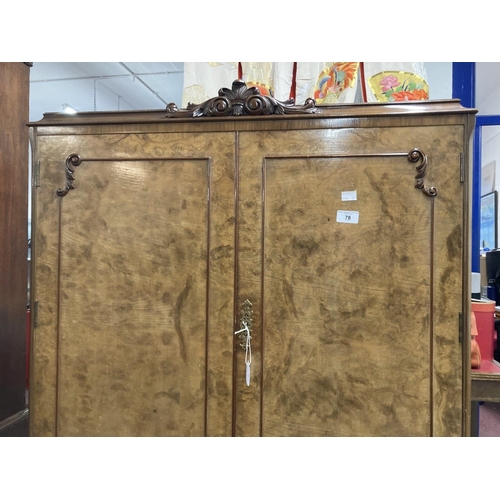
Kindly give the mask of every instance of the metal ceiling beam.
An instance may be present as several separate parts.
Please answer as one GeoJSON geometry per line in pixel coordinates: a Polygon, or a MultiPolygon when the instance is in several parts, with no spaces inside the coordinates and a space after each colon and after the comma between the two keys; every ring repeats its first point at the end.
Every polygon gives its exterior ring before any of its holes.
{"type": "Polygon", "coordinates": [[[31,83],[58,82],[59,81],[84,80],[85,79],[100,79],[123,78],[127,78],[131,76],[139,77],[142,76],[159,75],[178,74],[183,72],[181,69],[176,71],[157,72],[147,73],[138,73],[114,75],[107,75],[85,76],[75,77],[55,78],[51,79],[31,80],[31,83]]]}
{"type": "Polygon", "coordinates": [[[165,106],[169,104],[169,103],[162,98],[159,94],[159,93],[155,91],[150,87],[140,78],[139,74],[135,73],[126,65],[122,62],[119,62],[120,65],[129,72],[131,76],[133,76],[134,80],[136,79],[148,90],[165,105],[165,106]]]}

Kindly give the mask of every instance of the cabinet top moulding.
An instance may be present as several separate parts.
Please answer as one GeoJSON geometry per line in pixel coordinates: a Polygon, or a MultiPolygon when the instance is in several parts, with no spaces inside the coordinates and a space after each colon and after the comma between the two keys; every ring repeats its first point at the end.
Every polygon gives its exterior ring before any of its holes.
{"type": "Polygon", "coordinates": [[[72,115],[56,112],[45,113],[41,120],[27,123],[31,127],[72,126],[99,125],[160,123],[164,124],[220,122],[244,122],[248,121],[313,120],[347,118],[351,119],[385,117],[395,115],[408,117],[429,114],[443,115],[454,114],[476,114],[477,110],[473,108],[466,108],[462,106],[459,99],[446,100],[384,103],[361,103],[351,104],[317,105],[314,113],[291,114],[253,115],[207,117],[187,117],[167,118],[167,109],[155,110],[138,110],[132,111],[82,112],[72,115]]]}

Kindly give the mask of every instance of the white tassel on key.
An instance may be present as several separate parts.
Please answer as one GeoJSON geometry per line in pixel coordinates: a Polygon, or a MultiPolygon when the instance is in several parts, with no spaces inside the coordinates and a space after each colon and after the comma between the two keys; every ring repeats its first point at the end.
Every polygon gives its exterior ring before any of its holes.
{"type": "Polygon", "coordinates": [[[246,385],[249,386],[250,386],[250,372],[251,374],[250,367],[250,362],[246,362],[246,385]]]}
{"type": "Polygon", "coordinates": [[[245,348],[245,357],[246,371],[245,375],[246,381],[246,386],[250,386],[251,371],[250,367],[251,363],[251,347],[250,342],[251,340],[250,331],[247,324],[243,321],[244,328],[238,331],[234,332],[235,335],[246,331],[245,348]]]}
{"type": "Polygon", "coordinates": [[[251,339],[250,332],[245,322],[245,327],[247,330],[247,334],[245,346],[245,353],[246,375],[246,382],[247,386],[250,386],[250,373],[251,357],[251,345],[250,343],[251,339]]]}

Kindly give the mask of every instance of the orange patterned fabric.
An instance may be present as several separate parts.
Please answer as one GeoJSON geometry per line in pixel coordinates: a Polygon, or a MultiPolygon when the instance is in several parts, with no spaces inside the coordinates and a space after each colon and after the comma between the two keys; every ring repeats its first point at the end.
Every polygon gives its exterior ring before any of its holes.
{"type": "Polygon", "coordinates": [[[326,67],[320,74],[316,83],[313,96],[318,104],[325,103],[333,103],[338,102],[343,92],[353,88],[357,80],[359,62],[335,62],[326,67]]]}
{"type": "Polygon", "coordinates": [[[296,72],[296,100],[297,104],[303,104],[307,98],[314,98],[318,104],[349,103],[354,103],[356,99],[359,77],[359,62],[298,62],[296,72]]]}
{"type": "Polygon", "coordinates": [[[429,88],[426,79],[426,73],[423,63],[408,63],[404,62],[386,63],[366,63],[363,64],[363,97],[366,102],[387,102],[420,101],[429,99],[429,88]]]}

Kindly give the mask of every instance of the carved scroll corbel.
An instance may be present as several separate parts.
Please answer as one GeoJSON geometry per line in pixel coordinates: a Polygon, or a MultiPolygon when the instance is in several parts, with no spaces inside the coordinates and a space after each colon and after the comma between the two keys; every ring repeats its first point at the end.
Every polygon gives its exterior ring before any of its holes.
{"type": "Polygon", "coordinates": [[[421,189],[424,194],[429,197],[433,197],[437,195],[438,191],[435,187],[431,187],[427,188],[424,182],[428,162],[427,157],[423,152],[416,148],[408,153],[408,161],[414,163],[421,162],[416,166],[417,174],[415,177],[416,181],[415,188],[421,189]]]}
{"type": "Polygon", "coordinates": [[[66,196],[68,192],[74,188],[73,183],[75,179],[74,173],[75,171],[75,167],[79,166],[82,162],[82,158],[77,154],[72,154],[67,157],[66,162],[65,168],[66,174],[66,184],[65,188],[61,188],[57,190],[57,195],[61,197],[66,196]]]}

